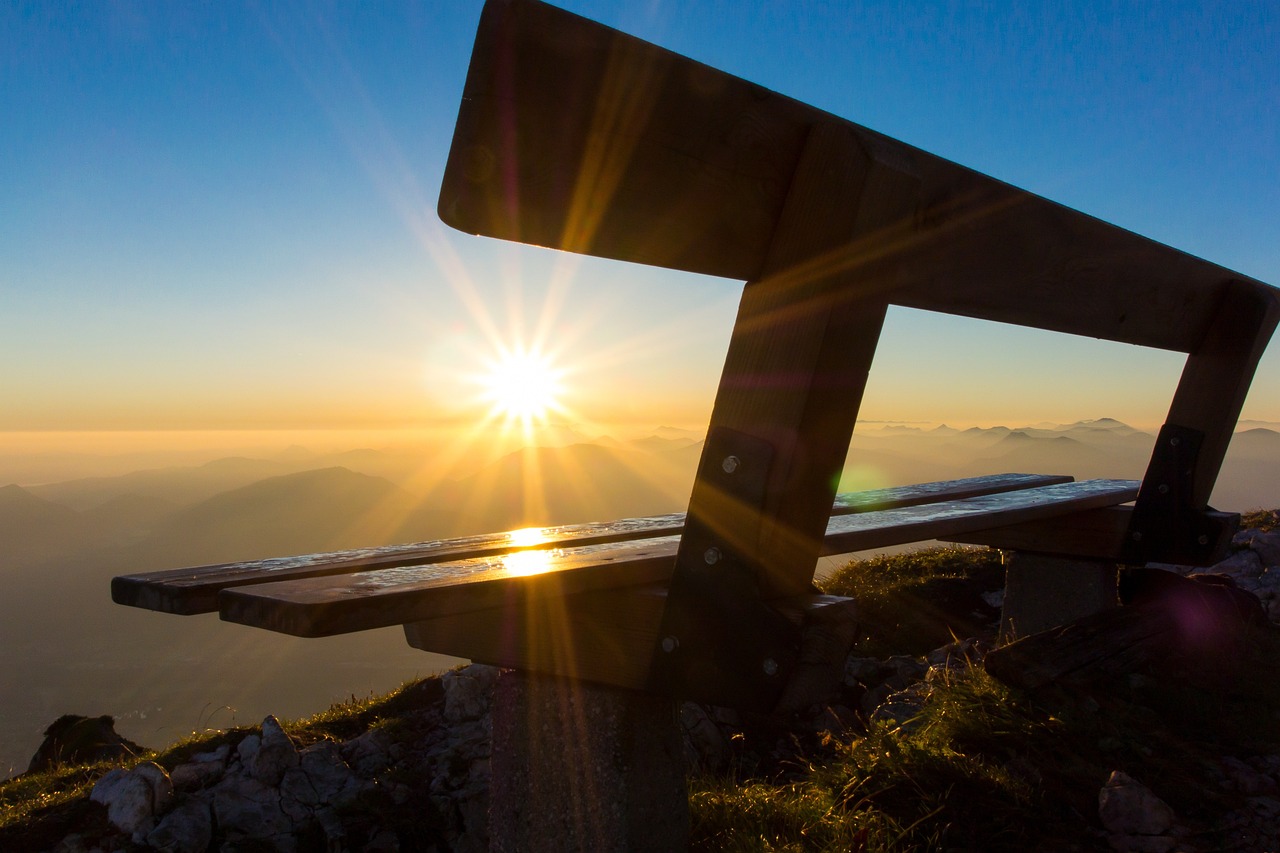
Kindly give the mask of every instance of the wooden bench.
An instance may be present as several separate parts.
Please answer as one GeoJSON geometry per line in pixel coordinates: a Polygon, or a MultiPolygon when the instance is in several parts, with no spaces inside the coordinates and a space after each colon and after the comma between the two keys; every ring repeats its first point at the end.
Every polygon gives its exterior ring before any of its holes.
{"type": "MultiPolygon", "coordinates": [[[[746,281],[687,513],[452,540],[119,577],[112,583],[115,601],[176,613],[219,611],[224,619],[309,637],[401,624],[416,647],[538,672],[745,708],[773,708],[796,667],[804,621],[839,603],[814,594],[812,579],[818,556],[934,538],[988,544],[1036,557],[1010,568],[1010,590],[1029,601],[1042,574],[1055,591],[1088,584],[1101,589],[1085,606],[1105,606],[1117,563],[1213,562],[1233,534],[1236,518],[1207,504],[1256,366],[1280,315],[1275,288],[1127,232],[798,102],[534,0],[490,0],[482,16],[440,197],[440,217],[465,232],[746,281]],[[891,304],[1187,353],[1187,362],[1142,483],[1006,475],[844,496],[834,495],[885,314],[891,304]]],[[[1039,620],[1081,615],[1052,604],[1039,620]]]]}

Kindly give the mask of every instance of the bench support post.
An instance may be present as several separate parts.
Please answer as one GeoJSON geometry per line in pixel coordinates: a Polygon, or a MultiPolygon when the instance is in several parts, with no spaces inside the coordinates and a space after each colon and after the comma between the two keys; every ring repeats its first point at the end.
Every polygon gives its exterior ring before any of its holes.
{"type": "Polygon", "coordinates": [[[490,849],[495,852],[576,850],[613,851],[676,851],[688,848],[689,816],[681,737],[674,700],[574,680],[504,669],[499,676],[493,714],[490,804],[490,849]]]}
{"type": "Polygon", "coordinates": [[[769,710],[778,697],[796,653],[797,637],[769,606],[770,601],[808,592],[888,303],[863,276],[863,267],[910,227],[919,189],[915,178],[878,159],[846,128],[831,123],[811,126],[760,275],[745,287],[713,410],[708,438],[693,489],[654,663],[653,691],[720,704],[769,710]]]}
{"type": "Polygon", "coordinates": [[[1006,552],[1003,557],[1006,571],[1006,583],[1000,630],[1001,640],[1031,635],[1116,606],[1118,602],[1118,567],[1115,562],[1090,560],[1026,552],[1006,552]]]}

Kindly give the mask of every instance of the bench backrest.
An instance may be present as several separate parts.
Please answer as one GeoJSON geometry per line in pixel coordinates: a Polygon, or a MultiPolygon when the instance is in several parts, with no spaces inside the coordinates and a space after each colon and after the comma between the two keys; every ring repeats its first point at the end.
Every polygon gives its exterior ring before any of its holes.
{"type": "Polygon", "coordinates": [[[1221,520],[1206,513],[1209,497],[1257,363],[1280,316],[1276,289],[1074,211],[788,98],[535,0],[489,0],[482,17],[440,199],[440,217],[463,231],[576,252],[747,280],[689,510],[664,622],[662,690],[697,681],[730,662],[708,650],[734,648],[734,658],[756,662],[734,678],[769,682],[759,671],[795,639],[767,602],[808,589],[886,308],[893,304],[1183,352],[1189,357],[1128,526],[1126,560],[1207,557],[1224,536],[1221,520]]]}

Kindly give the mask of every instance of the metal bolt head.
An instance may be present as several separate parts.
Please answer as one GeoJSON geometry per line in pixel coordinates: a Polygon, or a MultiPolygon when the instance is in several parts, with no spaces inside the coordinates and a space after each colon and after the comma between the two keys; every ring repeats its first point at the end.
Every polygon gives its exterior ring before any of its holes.
{"type": "Polygon", "coordinates": [[[1142,533],[1139,531],[1134,531],[1131,535],[1131,539],[1136,542],[1142,541],[1143,537],[1142,533]]]}
{"type": "Polygon", "coordinates": [[[679,640],[674,636],[667,636],[662,639],[661,644],[662,650],[666,653],[672,653],[679,647],[679,640]]]}
{"type": "Polygon", "coordinates": [[[1158,492],[1163,495],[1168,494],[1171,488],[1166,484],[1160,484],[1157,488],[1158,492]]]}
{"type": "Polygon", "coordinates": [[[728,474],[734,474],[741,464],[741,460],[735,455],[729,455],[723,459],[721,466],[723,471],[728,474]]]}
{"type": "Polygon", "coordinates": [[[704,560],[707,565],[714,565],[721,559],[722,555],[721,550],[713,546],[707,549],[704,553],[704,560]]]}
{"type": "Polygon", "coordinates": [[[772,658],[765,658],[762,664],[763,671],[766,675],[771,677],[777,675],[779,668],[777,662],[772,658]]]}
{"type": "Polygon", "coordinates": [[[1209,539],[1208,535],[1201,534],[1198,538],[1198,543],[1203,546],[1209,544],[1209,539]]]}
{"type": "Polygon", "coordinates": [[[1176,447],[1180,445],[1180,438],[1176,436],[1170,438],[1170,446],[1176,447]]]}

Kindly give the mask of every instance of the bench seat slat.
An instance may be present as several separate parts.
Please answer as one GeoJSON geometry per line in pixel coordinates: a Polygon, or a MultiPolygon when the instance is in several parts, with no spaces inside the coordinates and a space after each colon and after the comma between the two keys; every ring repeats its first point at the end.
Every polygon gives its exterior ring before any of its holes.
{"type": "MultiPolygon", "coordinates": [[[[349,574],[377,569],[498,556],[521,550],[563,548],[668,536],[680,533],[685,519],[684,512],[665,515],[541,528],[535,541],[523,540],[512,531],[432,541],[176,569],[119,576],[112,580],[112,597],[116,603],[183,615],[216,611],[219,590],[261,583],[349,574]]],[[[1070,482],[1071,476],[1010,473],[838,494],[831,514],[838,515],[882,510],[1070,482]]]]}
{"type": "MultiPolygon", "coordinates": [[[[227,589],[218,594],[222,619],[300,636],[325,636],[431,619],[444,615],[499,606],[518,586],[524,595],[564,595],[609,588],[666,581],[670,576],[679,542],[678,535],[659,538],[366,571],[346,576],[313,578],[227,589]]],[[[1092,480],[832,518],[828,528],[825,552],[833,554],[936,538],[1131,501],[1137,496],[1137,481],[1092,480]]]]}

